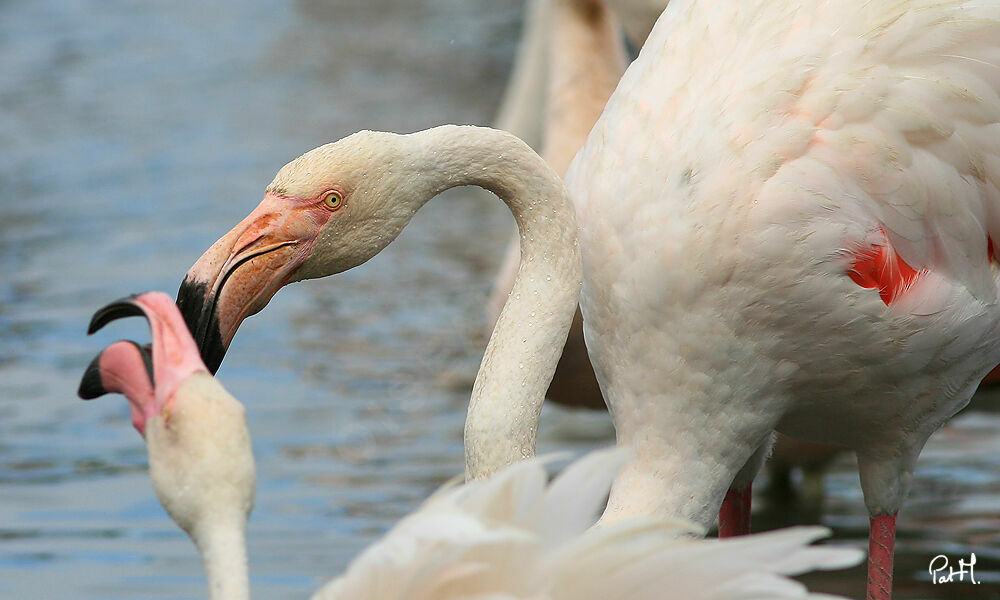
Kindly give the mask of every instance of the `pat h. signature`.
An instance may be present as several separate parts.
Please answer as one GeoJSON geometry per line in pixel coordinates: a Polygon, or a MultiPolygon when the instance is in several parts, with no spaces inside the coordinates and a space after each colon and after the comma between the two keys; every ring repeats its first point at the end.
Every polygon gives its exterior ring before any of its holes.
{"type": "Polygon", "coordinates": [[[933,584],[944,583],[950,583],[954,581],[965,582],[968,575],[968,582],[975,584],[979,584],[974,575],[974,566],[976,563],[976,557],[975,553],[971,553],[968,559],[959,559],[957,568],[951,567],[947,556],[943,555],[938,555],[932,558],[928,568],[933,584]]]}

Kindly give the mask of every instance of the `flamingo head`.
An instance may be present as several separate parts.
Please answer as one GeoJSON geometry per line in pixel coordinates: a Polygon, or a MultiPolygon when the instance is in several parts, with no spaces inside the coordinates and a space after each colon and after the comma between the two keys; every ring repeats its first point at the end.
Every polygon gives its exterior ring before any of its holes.
{"type": "Polygon", "coordinates": [[[335,274],[360,265],[382,250],[405,226],[420,205],[413,201],[415,181],[412,154],[407,152],[410,136],[364,131],[312,150],[284,166],[267,188],[262,202],[244,219],[208,249],[189,270],[180,286],[177,301],[211,373],[217,370],[238,327],[245,318],[261,311],[280,287],[293,282],[335,274]]]}
{"type": "Polygon", "coordinates": [[[84,374],[79,393],[82,398],[91,399],[109,392],[123,393],[130,403],[133,424],[145,439],[149,455],[150,473],[157,496],[170,515],[199,545],[210,535],[205,531],[225,527],[244,528],[253,503],[255,480],[255,470],[244,406],[231,396],[206,369],[182,316],[171,298],[163,293],[151,292],[116,301],[97,311],[90,324],[90,334],[119,317],[145,316],[151,327],[152,343],[144,346],[130,341],[119,341],[110,345],[94,359],[84,374]]]}

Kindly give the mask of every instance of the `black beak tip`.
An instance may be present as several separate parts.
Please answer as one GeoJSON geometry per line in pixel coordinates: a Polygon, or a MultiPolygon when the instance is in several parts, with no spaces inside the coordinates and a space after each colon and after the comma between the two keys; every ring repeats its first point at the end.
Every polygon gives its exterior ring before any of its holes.
{"type": "Polygon", "coordinates": [[[207,284],[185,277],[180,286],[177,294],[176,303],[188,327],[192,334],[196,334],[201,315],[207,300],[208,290],[207,284]]]}
{"type": "Polygon", "coordinates": [[[78,391],[78,396],[84,400],[90,400],[101,396],[107,393],[102,382],[99,365],[101,354],[98,354],[91,362],[86,369],[80,383],[78,391]]]}
{"type": "Polygon", "coordinates": [[[214,333],[214,335],[210,335],[206,343],[207,348],[200,348],[200,352],[204,363],[212,375],[215,375],[220,366],[223,361],[226,351],[221,342],[218,333],[214,333]]]}
{"type": "Polygon", "coordinates": [[[97,310],[94,314],[88,327],[88,335],[91,335],[99,330],[112,321],[122,318],[133,316],[144,316],[142,309],[132,301],[140,294],[135,294],[130,296],[117,300],[97,310]]]}
{"type": "Polygon", "coordinates": [[[184,319],[196,342],[203,361],[210,372],[214,375],[220,366],[228,349],[223,345],[218,320],[213,308],[206,308],[210,304],[215,304],[209,302],[209,289],[206,283],[191,279],[186,277],[182,282],[178,291],[176,302],[184,319]]]}

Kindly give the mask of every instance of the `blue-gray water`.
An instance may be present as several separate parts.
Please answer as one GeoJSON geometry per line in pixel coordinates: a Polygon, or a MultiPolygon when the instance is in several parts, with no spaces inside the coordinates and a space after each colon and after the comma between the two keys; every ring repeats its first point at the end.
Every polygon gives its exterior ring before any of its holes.
{"type": "MultiPolygon", "coordinates": [[[[489,124],[503,86],[518,33],[520,0],[225,0],[213,3],[35,0],[0,2],[0,370],[0,598],[92,599],[205,597],[201,567],[194,549],[156,503],[145,472],[145,450],[120,396],[81,402],[74,396],[81,370],[100,348],[118,337],[149,338],[143,322],[115,323],[93,339],[83,335],[91,312],[109,300],[147,288],[174,291],[187,268],[205,248],[253,208],[276,169],[299,153],[362,128],[409,131],[447,122],[489,124]]],[[[291,286],[242,327],[218,376],[247,405],[258,464],[258,495],[248,532],[253,587],[258,598],[302,598],[445,479],[462,469],[461,430],[469,387],[483,343],[481,308],[511,224],[501,204],[461,190],[430,203],[395,244],[366,266],[339,277],[291,286]]],[[[987,397],[933,439],[921,459],[911,499],[901,515],[897,579],[900,598],[1000,598],[1000,418],[987,397]],[[975,551],[980,585],[931,586],[925,570],[930,557],[945,552],[955,559],[975,551]]],[[[852,463],[844,457],[828,478],[825,520],[843,543],[862,544],[867,520],[852,463]]],[[[599,416],[584,421],[550,413],[542,427],[541,450],[591,447],[610,439],[599,416]]],[[[811,578],[819,588],[859,595],[864,574],[857,570],[811,578]]]]}

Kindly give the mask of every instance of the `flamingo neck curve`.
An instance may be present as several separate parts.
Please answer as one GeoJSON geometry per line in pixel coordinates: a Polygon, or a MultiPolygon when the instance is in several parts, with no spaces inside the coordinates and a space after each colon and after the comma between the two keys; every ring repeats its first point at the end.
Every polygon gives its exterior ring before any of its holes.
{"type": "Polygon", "coordinates": [[[534,454],[538,418],[544,396],[557,364],[578,302],[582,273],[574,209],[560,177],[522,141],[505,132],[483,128],[444,126],[411,135],[416,159],[410,166],[417,207],[442,191],[457,186],[476,185],[494,193],[508,206],[517,224],[522,257],[515,282],[491,336],[473,388],[465,430],[466,475],[470,478],[484,478],[506,465],[534,454]]]}

